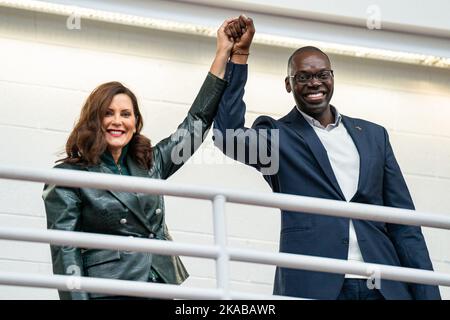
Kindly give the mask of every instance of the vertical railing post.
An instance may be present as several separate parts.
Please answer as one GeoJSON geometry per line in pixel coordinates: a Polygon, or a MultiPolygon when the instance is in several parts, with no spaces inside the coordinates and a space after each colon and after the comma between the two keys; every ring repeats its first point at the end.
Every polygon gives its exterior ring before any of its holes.
{"type": "Polygon", "coordinates": [[[230,299],[229,294],[229,255],[227,249],[226,224],[225,213],[225,206],[226,200],[225,196],[221,195],[216,195],[213,200],[213,215],[214,235],[215,243],[219,248],[219,255],[216,261],[216,274],[217,288],[222,289],[223,293],[223,299],[230,299]]]}

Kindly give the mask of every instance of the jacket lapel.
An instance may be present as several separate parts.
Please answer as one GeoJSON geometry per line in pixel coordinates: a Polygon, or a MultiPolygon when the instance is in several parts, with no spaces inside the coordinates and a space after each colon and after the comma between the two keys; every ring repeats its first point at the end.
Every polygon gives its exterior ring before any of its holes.
{"type": "MultiPolygon", "coordinates": [[[[152,211],[146,212],[147,204],[148,206],[149,202],[154,201],[155,197],[158,197],[158,195],[151,196],[151,195],[143,193],[136,193],[136,196],[138,200],[140,207],[145,219],[145,221],[149,221],[151,216],[149,215],[153,213],[152,211]]],[[[139,177],[150,178],[148,170],[144,169],[143,169],[130,157],[128,157],[127,160],[128,167],[132,176],[139,177]]]]}
{"type": "Polygon", "coordinates": [[[127,162],[129,170],[130,170],[131,176],[144,177],[149,177],[148,172],[146,169],[143,169],[140,167],[138,165],[131,157],[127,157],[127,162]]]}
{"type": "MultiPolygon", "coordinates": [[[[106,191],[110,193],[115,197],[134,214],[143,225],[148,229],[152,231],[149,223],[142,214],[143,210],[140,205],[138,197],[136,193],[126,192],[108,190],[106,191]]],[[[114,174],[110,169],[103,165],[97,165],[99,166],[88,167],[88,171],[101,173],[114,174]]],[[[129,168],[132,176],[133,176],[133,172],[129,164],[129,168]]]]}
{"type": "Polygon", "coordinates": [[[333,187],[343,200],[345,198],[340,188],[331,166],[327,153],[324,147],[319,138],[312,127],[308,123],[295,107],[290,113],[288,118],[292,119],[291,123],[293,127],[300,136],[304,139],[321,168],[324,173],[333,187]]]}
{"type": "Polygon", "coordinates": [[[359,154],[360,160],[360,165],[358,185],[357,191],[353,199],[365,184],[366,184],[368,177],[367,175],[370,167],[370,150],[368,144],[366,140],[365,129],[363,125],[356,122],[355,119],[342,115],[342,121],[349,134],[354,142],[359,154]]]}

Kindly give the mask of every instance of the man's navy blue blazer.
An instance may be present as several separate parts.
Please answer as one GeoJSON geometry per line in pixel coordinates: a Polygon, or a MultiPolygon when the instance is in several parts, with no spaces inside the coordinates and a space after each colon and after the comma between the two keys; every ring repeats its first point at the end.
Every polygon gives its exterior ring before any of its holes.
{"type": "MultiPolygon", "coordinates": [[[[230,150],[225,147],[232,145],[234,158],[261,170],[264,165],[260,162],[250,164],[249,154],[245,158],[238,159],[235,152],[239,145],[249,152],[251,141],[247,131],[261,132],[261,136],[267,136],[270,150],[270,129],[279,129],[279,168],[278,173],[264,176],[274,192],[346,201],[331,167],[326,151],[314,130],[295,108],[285,116],[278,120],[265,116],[258,117],[251,129],[244,127],[245,104],[243,100],[244,88],[247,78],[247,66],[228,63],[226,77],[229,83],[222,99],[214,125],[215,133],[214,137],[216,146],[220,147],[224,153],[230,155],[230,150]],[[226,140],[226,129],[244,129],[241,133],[232,138],[232,142],[226,140]]],[[[414,205],[390,144],[387,132],[383,127],[364,120],[342,116],[342,122],[356,145],[360,158],[360,172],[357,192],[350,201],[353,202],[410,209],[414,209],[414,205]]],[[[361,220],[354,220],[354,225],[364,262],[433,270],[432,265],[423,235],[420,227],[361,220]]],[[[347,259],[349,238],[349,219],[288,211],[282,210],[281,217],[280,251],[290,253],[341,259],[347,259]]],[[[274,285],[274,294],[317,299],[336,299],[343,285],[344,275],[282,268],[277,268],[274,285]]],[[[381,279],[381,293],[387,299],[440,299],[438,286],[411,284],[381,279]]]]}

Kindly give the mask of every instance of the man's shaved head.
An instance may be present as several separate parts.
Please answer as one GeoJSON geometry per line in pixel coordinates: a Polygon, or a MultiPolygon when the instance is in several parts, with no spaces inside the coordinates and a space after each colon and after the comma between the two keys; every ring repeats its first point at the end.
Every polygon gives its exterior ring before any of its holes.
{"type": "Polygon", "coordinates": [[[331,63],[329,57],[323,51],[316,47],[312,46],[306,46],[298,49],[292,53],[288,60],[287,70],[287,74],[290,75],[292,65],[292,61],[293,59],[296,55],[308,52],[314,52],[322,54],[328,61],[331,66],[331,63]]]}

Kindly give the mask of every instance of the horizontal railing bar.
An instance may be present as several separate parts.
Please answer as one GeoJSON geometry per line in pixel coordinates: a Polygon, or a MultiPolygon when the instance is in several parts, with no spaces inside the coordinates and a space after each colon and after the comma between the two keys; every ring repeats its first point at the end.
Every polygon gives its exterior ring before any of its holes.
{"type": "Polygon", "coordinates": [[[153,194],[161,194],[173,196],[212,200],[217,195],[224,195],[228,202],[276,208],[291,211],[297,211],[330,216],[344,217],[367,220],[446,229],[450,229],[450,217],[439,214],[425,213],[411,210],[372,205],[325,199],[274,193],[262,193],[220,188],[203,187],[192,185],[171,183],[163,180],[134,177],[59,169],[41,169],[0,165],[0,178],[7,179],[39,182],[72,187],[82,187],[153,194]]]}
{"type": "Polygon", "coordinates": [[[153,239],[133,238],[125,236],[115,235],[98,234],[82,232],[55,230],[44,230],[28,228],[10,228],[0,227],[0,239],[8,240],[46,243],[84,248],[89,248],[106,249],[124,251],[151,252],[155,254],[166,255],[179,255],[214,259],[218,257],[219,251],[218,247],[211,245],[184,244],[171,241],[165,241],[153,239]]]}
{"type": "Polygon", "coordinates": [[[74,291],[69,288],[79,288],[77,291],[91,292],[113,295],[160,298],[173,299],[221,299],[223,294],[220,290],[215,289],[197,288],[190,288],[178,285],[153,283],[137,281],[109,279],[105,279],[90,277],[83,277],[56,275],[48,275],[8,272],[0,272],[0,284],[6,285],[59,289],[63,291],[74,291]]]}
{"type": "Polygon", "coordinates": [[[377,264],[351,261],[337,259],[287,253],[274,253],[234,248],[228,248],[228,252],[232,261],[255,263],[273,265],[277,265],[281,267],[321,272],[344,274],[355,274],[369,277],[378,275],[381,279],[423,284],[450,286],[450,274],[426,270],[377,264]]]}
{"type": "Polygon", "coordinates": [[[249,293],[230,291],[229,293],[229,297],[233,300],[312,300],[314,299],[301,298],[288,296],[272,295],[268,295],[249,293]]]}
{"type": "MultiPolygon", "coordinates": [[[[379,271],[381,279],[438,285],[450,286],[450,274],[440,273],[431,271],[358,262],[336,259],[286,253],[273,253],[244,249],[232,248],[228,247],[227,252],[230,256],[230,260],[244,262],[274,265],[282,267],[315,271],[344,274],[354,274],[370,276],[375,271],[379,271]]],[[[175,243],[171,241],[160,241],[152,239],[138,239],[119,236],[55,230],[43,230],[27,228],[10,228],[0,227],[0,239],[20,241],[27,241],[47,243],[58,245],[68,245],[78,247],[111,249],[115,250],[149,252],[165,255],[181,255],[216,259],[218,255],[218,248],[214,246],[175,243]]]]}
{"type": "MultiPolygon", "coordinates": [[[[99,293],[104,294],[141,297],[146,298],[185,299],[201,299],[205,300],[224,299],[224,294],[223,290],[215,289],[187,287],[178,285],[166,284],[152,283],[137,281],[98,278],[90,277],[83,277],[56,275],[47,275],[26,273],[6,272],[0,272],[0,284],[5,285],[57,289],[63,291],[99,293]],[[69,288],[78,288],[76,291],[69,288]]],[[[248,300],[305,300],[300,298],[284,296],[234,292],[230,292],[231,299],[248,300]]]]}

